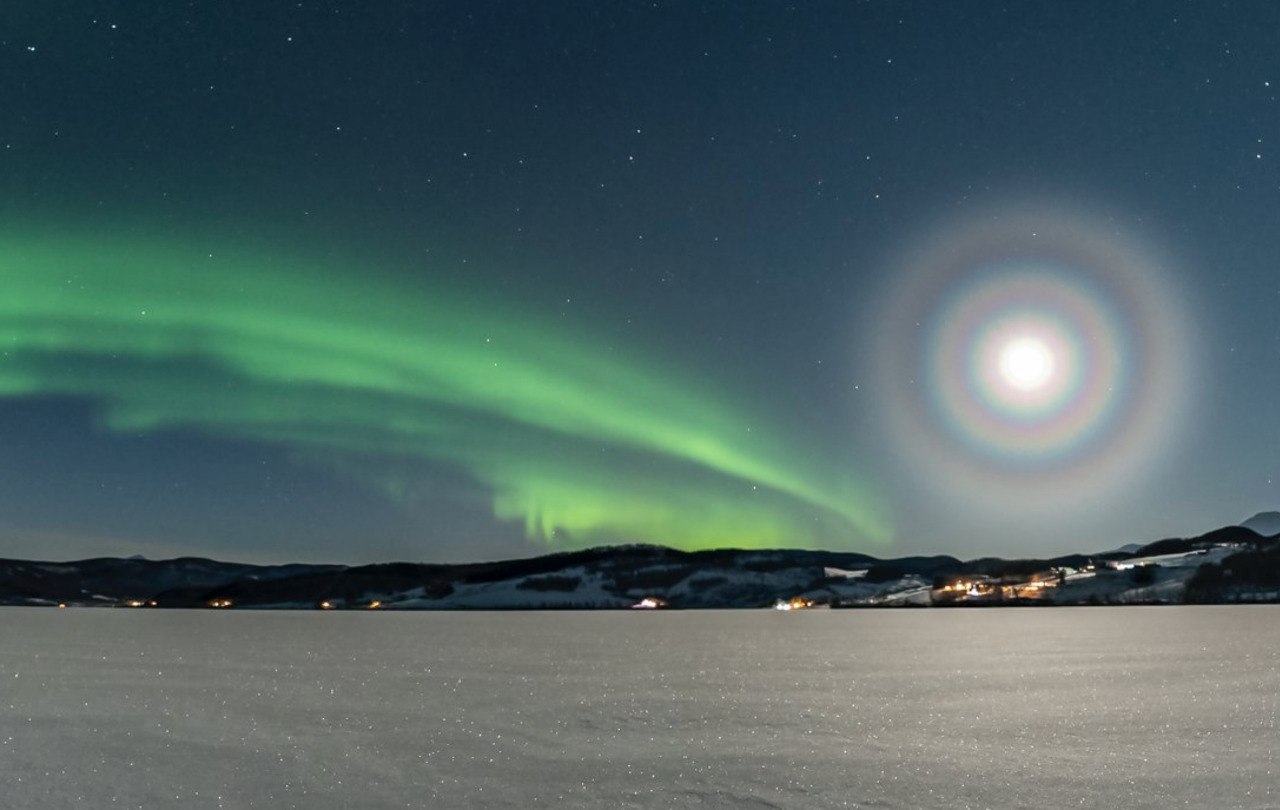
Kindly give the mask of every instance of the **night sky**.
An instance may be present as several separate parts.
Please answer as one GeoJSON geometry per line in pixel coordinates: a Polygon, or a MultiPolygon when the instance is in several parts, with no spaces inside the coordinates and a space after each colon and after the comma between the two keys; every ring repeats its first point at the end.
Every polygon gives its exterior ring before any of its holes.
{"type": "Polygon", "coordinates": [[[683,547],[817,547],[879,554],[1046,555],[1198,533],[1280,506],[1280,6],[1272,3],[912,3],[738,3],[68,2],[0,7],[0,557],[198,554],[247,561],[479,560],[614,543],[649,542],[683,547]]]}

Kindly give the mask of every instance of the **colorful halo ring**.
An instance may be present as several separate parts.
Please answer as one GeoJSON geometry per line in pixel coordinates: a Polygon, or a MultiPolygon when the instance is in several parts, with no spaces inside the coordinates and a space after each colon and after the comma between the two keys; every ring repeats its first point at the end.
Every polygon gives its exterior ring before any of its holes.
{"type": "Polygon", "coordinates": [[[1086,496],[1119,495],[1143,476],[1186,414],[1191,353],[1184,315],[1152,250],[1118,233],[1111,222],[1060,208],[1023,205],[1014,211],[996,211],[941,229],[917,251],[903,258],[872,322],[879,410],[896,456],[905,462],[914,480],[932,483],[967,504],[985,503],[1004,512],[1075,506],[1086,496]]]}
{"type": "Polygon", "coordinates": [[[1103,432],[1124,393],[1119,360],[1122,344],[1112,319],[1086,296],[1046,271],[1014,268],[991,275],[954,298],[938,315],[924,350],[933,419],[948,425],[949,432],[973,452],[996,458],[1045,460],[1063,456],[1103,432]]]}

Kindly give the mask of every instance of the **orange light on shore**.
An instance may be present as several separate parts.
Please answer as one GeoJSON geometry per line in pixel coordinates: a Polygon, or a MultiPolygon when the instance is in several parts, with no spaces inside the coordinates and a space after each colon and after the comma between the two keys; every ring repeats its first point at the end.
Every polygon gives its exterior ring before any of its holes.
{"type": "Polygon", "coordinates": [[[815,606],[813,600],[802,597],[794,597],[788,600],[784,600],[780,599],[775,602],[774,609],[782,611],[788,611],[808,609],[815,606]]]}

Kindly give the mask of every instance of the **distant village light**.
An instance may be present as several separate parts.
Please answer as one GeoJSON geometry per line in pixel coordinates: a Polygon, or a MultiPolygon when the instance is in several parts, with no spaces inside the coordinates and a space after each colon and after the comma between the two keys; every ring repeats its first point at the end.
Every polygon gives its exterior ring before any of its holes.
{"type": "Polygon", "coordinates": [[[788,600],[784,600],[780,599],[775,602],[774,609],[785,611],[789,611],[807,609],[814,607],[813,600],[802,597],[794,597],[788,600]]]}

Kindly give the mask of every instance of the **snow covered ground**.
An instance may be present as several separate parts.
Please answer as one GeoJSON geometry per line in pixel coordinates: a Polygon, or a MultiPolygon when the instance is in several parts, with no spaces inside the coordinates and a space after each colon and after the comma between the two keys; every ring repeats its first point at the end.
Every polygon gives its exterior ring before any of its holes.
{"type": "Polygon", "coordinates": [[[604,807],[633,808],[1277,807],[1280,803],[1280,606],[1032,610],[439,613],[0,609],[0,787],[4,808],[335,808],[604,807]]]}

